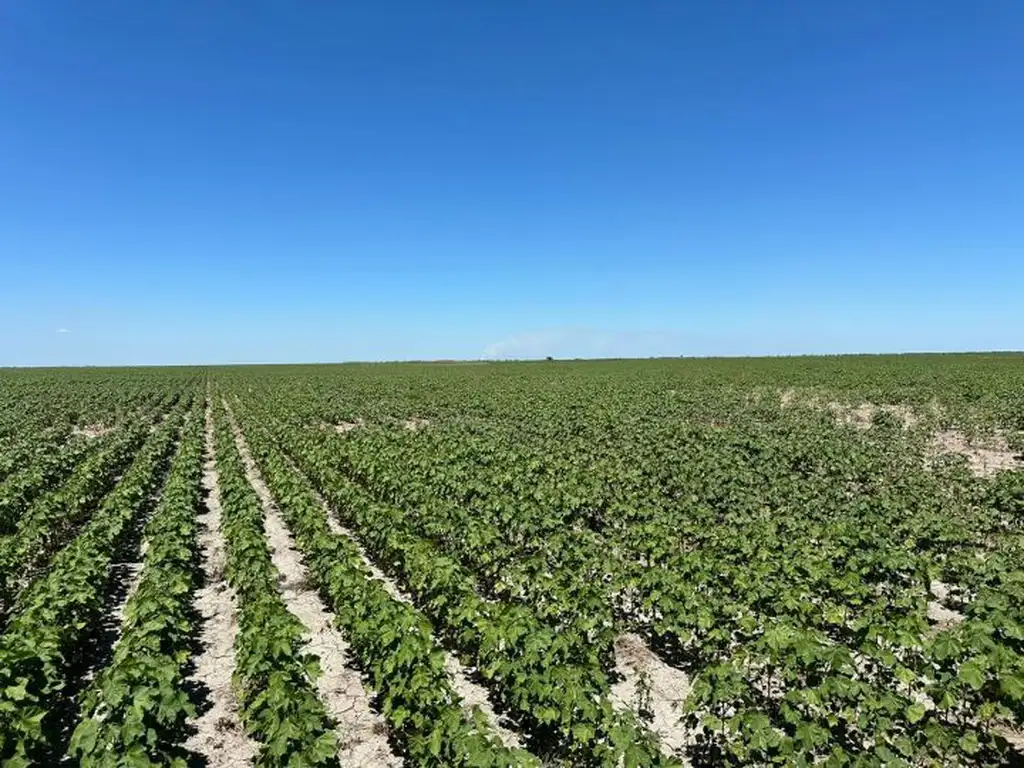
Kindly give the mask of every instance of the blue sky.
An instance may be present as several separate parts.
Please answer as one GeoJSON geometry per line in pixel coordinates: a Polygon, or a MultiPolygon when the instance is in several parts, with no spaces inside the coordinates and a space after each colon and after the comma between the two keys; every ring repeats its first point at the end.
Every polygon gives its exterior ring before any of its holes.
{"type": "Polygon", "coordinates": [[[792,353],[1023,348],[1024,329],[1024,4],[1014,0],[967,3],[942,0],[651,2],[381,0],[373,3],[12,0],[0,8],[0,365],[193,363],[369,359],[792,353]]]}

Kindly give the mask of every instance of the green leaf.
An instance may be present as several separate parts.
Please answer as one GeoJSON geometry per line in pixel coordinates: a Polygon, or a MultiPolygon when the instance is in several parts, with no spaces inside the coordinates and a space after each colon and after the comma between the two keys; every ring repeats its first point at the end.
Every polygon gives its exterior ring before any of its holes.
{"type": "Polygon", "coordinates": [[[985,674],[980,665],[973,661],[968,661],[963,664],[958,673],[958,679],[965,683],[975,690],[979,690],[984,686],[985,680],[985,674]]]}
{"type": "Polygon", "coordinates": [[[27,695],[27,693],[24,682],[17,685],[9,686],[4,689],[5,696],[15,701],[21,701],[25,699],[27,695]]]}
{"type": "Polygon", "coordinates": [[[428,743],[428,748],[431,754],[436,757],[440,756],[442,744],[442,732],[440,728],[435,728],[430,735],[428,743]]]}
{"type": "Polygon", "coordinates": [[[1020,675],[1007,675],[1000,678],[1000,688],[1003,694],[1017,701],[1024,699],[1024,676],[1020,675]]]}
{"type": "Polygon", "coordinates": [[[959,743],[960,746],[966,754],[974,755],[980,750],[980,746],[977,734],[973,731],[969,731],[960,738],[959,743]]]}
{"type": "Polygon", "coordinates": [[[926,707],[921,703],[914,703],[906,708],[905,713],[908,720],[912,723],[917,723],[926,715],[926,707]]]}
{"type": "Polygon", "coordinates": [[[595,732],[593,727],[582,723],[573,726],[572,731],[573,737],[577,742],[588,743],[594,738],[595,732]]]}

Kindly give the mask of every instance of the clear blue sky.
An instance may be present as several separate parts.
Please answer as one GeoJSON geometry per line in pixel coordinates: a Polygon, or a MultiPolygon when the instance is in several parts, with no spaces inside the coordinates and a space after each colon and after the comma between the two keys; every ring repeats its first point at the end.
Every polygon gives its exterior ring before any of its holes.
{"type": "Polygon", "coordinates": [[[1007,0],[971,3],[942,0],[651,2],[381,0],[362,3],[9,0],[0,9],[0,365],[283,361],[504,356],[706,354],[1024,348],[1024,2],[1007,0]]]}

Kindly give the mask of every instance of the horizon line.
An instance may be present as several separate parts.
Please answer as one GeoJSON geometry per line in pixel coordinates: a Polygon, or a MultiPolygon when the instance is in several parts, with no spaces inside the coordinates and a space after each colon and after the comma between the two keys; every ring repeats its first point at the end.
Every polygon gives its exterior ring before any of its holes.
{"type": "Polygon", "coordinates": [[[989,350],[958,350],[954,351],[916,350],[893,352],[796,353],[748,355],[689,355],[667,356],[569,357],[541,356],[514,358],[406,358],[384,360],[354,360],[278,362],[171,363],[58,365],[40,364],[12,365],[0,365],[0,371],[23,370],[69,370],[135,368],[210,368],[363,365],[410,365],[421,364],[440,365],[493,364],[563,362],[591,363],[625,361],[720,360],[824,359],[831,358],[941,356],[1024,355],[1024,349],[993,349],[989,350]]]}

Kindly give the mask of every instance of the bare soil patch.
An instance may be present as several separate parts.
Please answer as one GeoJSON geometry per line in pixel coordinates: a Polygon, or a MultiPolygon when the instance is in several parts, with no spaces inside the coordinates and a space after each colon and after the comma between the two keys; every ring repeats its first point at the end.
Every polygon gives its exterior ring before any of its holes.
{"type": "MultiPolygon", "coordinates": [[[[831,412],[836,422],[860,429],[868,429],[873,425],[877,414],[882,413],[889,415],[899,422],[904,429],[910,429],[919,425],[922,420],[921,415],[910,406],[905,404],[878,404],[867,402],[854,405],[834,400],[827,401],[819,395],[811,393],[801,394],[795,387],[779,391],[779,400],[782,408],[800,406],[831,412]]],[[[938,404],[933,404],[932,411],[936,410],[938,404]]]]}
{"type": "Polygon", "coordinates": [[[780,394],[780,403],[783,408],[789,407],[793,405],[797,398],[797,394],[796,390],[792,388],[784,389],[780,394]]]}
{"type": "MultiPolygon", "coordinates": [[[[957,429],[938,430],[931,438],[927,458],[929,464],[941,455],[958,454],[966,457],[971,472],[978,477],[989,477],[1001,471],[1024,468],[1024,457],[1010,448],[1004,433],[997,430],[983,439],[972,439],[957,429]]],[[[849,405],[834,400],[823,404],[813,397],[805,403],[811,407],[826,409],[831,412],[837,423],[864,430],[870,429],[874,425],[879,414],[885,414],[896,420],[904,430],[911,430],[921,425],[924,418],[941,416],[942,410],[940,403],[934,402],[924,407],[925,417],[906,404],[884,404],[862,403],[858,405],[849,405]]],[[[789,389],[782,392],[780,397],[783,408],[798,403],[795,390],[789,389]]]]}
{"type": "Polygon", "coordinates": [[[927,617],[933,624],[930,628],[929,634],[935,634],[953,627],[965,621],[965,616],[961,613],[948,607],[947,606],[951,589],[948,585],[940,581],[933,581],[931,585],[931,595],[934,599],[927,601],[927,617]]]}
{"type": "Polygon", "coordinates": [[[340,434],[344,434],[357,429],[365,427],[365,422],[361,417],[353,421],[343,421],[333,425],[335,431],[340,434]]]}
{"type": "Polygon", "coordinates": [[[611,699],[619,708],[633,710],[659,737],[664,747],[680,757],[691,740],[691,734],[680,722],[685,701],[691,689],[691,681],[686,673],[665,663],[650,649],[640,636],[632,633],[624,633],[617,638],[615,645],[616,671],[621,679],[612,686],[611,699]]]}
{"type": "Polygon", "coordinates": [[[933,436],[931,446],[931,459],[946,454],[958,454],[966,456],[971,472],[978,477],[989,477],[1001,471],[1016,469],[1024,467],[1024,461],[1008,446],[1005,436],[998,431],[983,439],[973,441],[957,430],[948,429],[939,431],[933,436]]]}
{"type": "Polygon", "coordinates": [[[1000,729],[998,732],[1003,736],[1018,755],[1017,760],[1024,763],[1024,730],[1020,730],[1000,729]]]}
{"type": "Polygon", "coordinates": [[[222,511],[213,443],[212,414],[208,408],[206,423],[206,455],[202,483],[205,494],[205,507],[200,517],[202,555],[203,585],[196,593],[195,608],[203,620],[199,640],[202,650],[195,659],[195,668],[189,682],[206,693],[207,708],[192,724],[196,732],[186,741],[186,747],[204,758],[207,765],[233,768],[251,765],[257,751],[255,745],[243,730],[232,685],[232,675],[235,667],[233,647],[237,631],[235,594],[228,584],[224,572],[226,559],[225,544],[220,529],[222,511]]]}
{"type": "Polygon", "coordinates": [[[95,439],[103,436],[113,431],[113,427],[108,427],[101,424],[92,424],[83,426],[75,425],[71,431],[72,435],[85,437],[89,439],[95,439]]]}
{"type": "Polygon", "coordinates": [[[886,404],[878,405],[870,403],[863,403],[855,406],[851,406],[837,402],[831,401],[826,406],[833,414],[838,423],[845,424],[860,429],[868,429],[873,425],[877,414],[881,413],[889,415],[899,422],[903,429],[910,429],[918,425],[921,420],[918,414],[909,406],[902,404],[886,404]]]}
{"type": "Polygon", "coordinates": [[[363,687],[360,674],[353,666],[348,644],[341,632],[335,629],[335,614],[326,610],[319,596],[309,581],[300,553],[252,457],[244,436],[232,416],[236,442],[246,470],[247,477],[260,499],[265,512],[265,532],[272,551],[272,561],[279,574],[282,597],[289,611],[299,619],[308,631],[309,637],[304,650],[319,657],[322,673],[316,682],[319,695],[328,713],[338,725],[341,737],[341,748],[338,756],[342,765],[377,766],[388,768],[402,765],[402,760],[390,751],[384,719],[372,710],[370,697],[363,687]]]}
{"type": "Polygon", "coordinates": [[[403,421],[403,426],[406,430],[415,431],[428,427],[431,423],[428,419],[419,417],[412,417],[403,421]]]}
{"type": "MultiPolygon", "coordinates": [[[[930,463],[942,455],[957,454],[966,457],[972,473],[979,477],[989,477],[1000,471],[1024,468],[1024,458],[1009,447],[1004,433],[997,430],[983,439],[972,439],[957,429],[941,429],[931,437],[926,460],[930,463]]],[[[826,409],[832,413],[836,423],[864,430],[870,429],[874,425],[879,414],[885,414],[896,420],[904,430],[913,429],[921,425],[925,418],[935,418],[942,415],[941,405],[936,401],[924,406],[923,415],[907,404],[884,404],[862,403],[856,406],[834,401],[823,403],[813,397],[803,402],[811,407],[826,409]]],[[[782,392],[780,397],[784,407],[798,403],[796,391],[790,389],[782,392]]]]}

